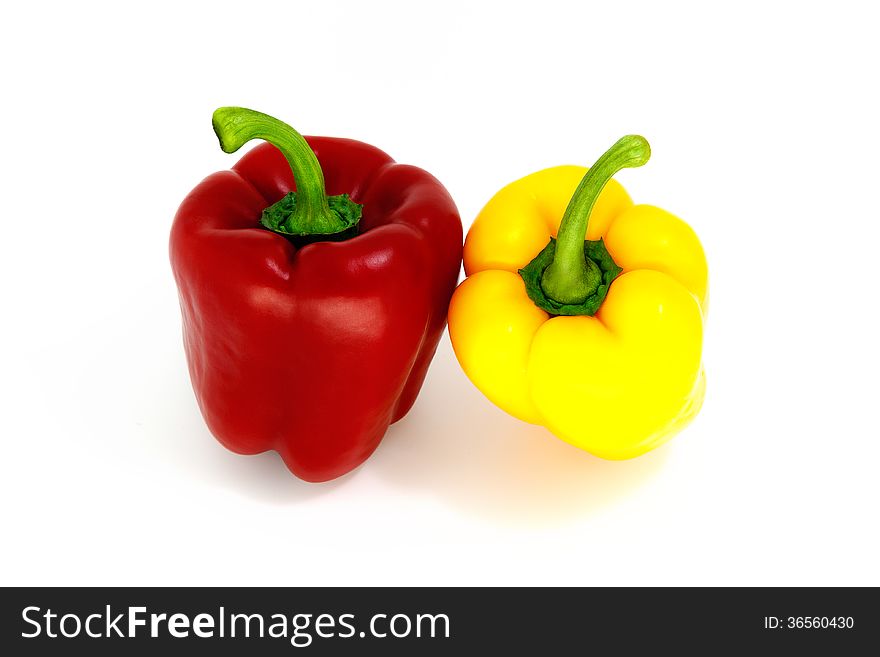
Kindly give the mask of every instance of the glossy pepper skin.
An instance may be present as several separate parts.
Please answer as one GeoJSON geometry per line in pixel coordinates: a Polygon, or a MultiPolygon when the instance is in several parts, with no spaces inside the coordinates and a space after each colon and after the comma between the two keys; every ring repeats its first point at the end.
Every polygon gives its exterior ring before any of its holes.
{"type": "Polygon", "coordinates": [[[630,136],[619,141],[592,169],[567,165],[539,171],[505,187],[484,207],[468,233],[464,254],[466,278],[452,297],[449,314],[449,331],[456,355],[469,378],[494,404],[523,421],[542,425],[567,442],[608,460],[636,457],[662,444],[691,420],[701,408],[705,387],[701,360],[703,325],[707,296],[707,263],[698,237],[686,223],[666,211],[647,205],[634,205],[624,188],[610,177],[620,168],[644,165],[651,151],[642,137],[630,136]],[[584,252],[584,234],[600,252],[599,239],[620,270],[607,287],[586,300],[577,297],[549,300],[564,311],[540,308],[533,297],[565,296],[578,288],[579,267],[574,252],[584,252]],[[568,241],[570,259],[557,269],[556,290],[548,280],[547,260],[530,265],[545,248],[559,254],[564,239],[568,241]],[[541,285],[530,294],[520,270],[530,269],[541,285]],[[560,231],[560,223],[568,224],[567,236],[560,231]]]}
{"type": "MultiPolygon", "coordinates": [[[[416,167],[398,164],[374,146],[348,139],[311,137],[305,139],[317,157],[328,195],[347,194],[363,207],[357,235],[341,241],[314,241],[298,248],[289,237],[261,226],[261,213],[296,187],[290,163],[274,144],[261,144],[243,156],[231,170],[211,174],[185,198],[174,219],[170,241],[171,264],[179,290],[186,355],[195,394],[209,429],[224,446],[242,455],[277,450],[290,470],[301,479],[315,482],[333,479],[357,467],[375,450],[390,424],[402,418],[414,403],[446,322],[446,311],[461,263],[462,226],[455,204],[443,186],[428,173],[416,167]]],[[[230,125],[247,109],[221,108],[222,116],[230,125]]],[[[242,144],[223,145],[229,153],[242,144]]]]}

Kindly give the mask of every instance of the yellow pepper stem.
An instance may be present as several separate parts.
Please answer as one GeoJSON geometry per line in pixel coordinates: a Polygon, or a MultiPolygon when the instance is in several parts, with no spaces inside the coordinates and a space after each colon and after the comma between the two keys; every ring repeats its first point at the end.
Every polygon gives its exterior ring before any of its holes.
{"type": "Polygon", "coordinates": [[[583,303],[596,292],[603,282],[603,276],[599,264],[587,257],[585,246],[586,234],[591,211],[602,190],[610,179],[623,168],[631,168],[643,166],[650,157],[650,146],[645,138],[637,135],[628,135],[619,140],[599,158],[582,179],[570,201],[561,221],[552,262],[544,270],[539,283],[546,297],[559,304],[577,305],[583,303]]]}

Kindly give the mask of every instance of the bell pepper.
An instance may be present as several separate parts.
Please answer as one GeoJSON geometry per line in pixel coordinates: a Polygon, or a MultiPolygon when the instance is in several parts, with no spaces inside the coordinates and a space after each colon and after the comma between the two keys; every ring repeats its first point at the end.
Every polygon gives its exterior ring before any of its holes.
{"type": "Polygon", "coordinates": [[[701,358],[704,316],[707,296],[707,263],[698,237],[686,223],[666,211],[647,205],[635,205],[623,187],[612,178],[621,168],[643,166],[650,156],[649,144],[640,136],[623,137],[589,169],[568,165],[539,171],[504,187],[481,211],[467,234],[464,252],[465,279],[452,297],[449,314],[449,331],[456,356],[468,377],[493,403],[520,420],[544,426],[563,440],[605,459],[628,459],[657,447],[688,423],[700,409],[705,389],[701,358]]]}
{"type": "Polygon", "coordinates": [[[226,448],[244,455],[276,449],[295,476],[314,482],[333,479],[357,467],[374,451],[389,426],[404,416],[414,403],[446,323],[446,311],[459,274],[462,249],[462,226],[455,204],[439,181],[422,169],[395,163],[386,153],[365,143],[341,138],[304,137],[283,122],[249,109],[226,107],[215,111],[212,124],[224,151],[231,154],[252,139],[266,140],[242,157],[231,170],[212,174],[190,192],[175,215],[170,240],[170,257],[182,311],[185,350],[194,391],[208,428],[226,448]]]}

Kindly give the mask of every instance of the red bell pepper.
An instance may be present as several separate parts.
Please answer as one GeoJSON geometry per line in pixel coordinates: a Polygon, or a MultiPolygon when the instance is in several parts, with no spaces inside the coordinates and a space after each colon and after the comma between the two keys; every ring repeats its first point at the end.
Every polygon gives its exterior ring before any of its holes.
{"type": "Polygon", "coordinates": [[[303,136],[274,118],[244,108],[220,108],[212,120],[223,151],[230,154],[255,137],[268,141],[245,154],[231,170],[211,174],[186,197],[175,216],[170,239],[170,256],[182,308],[185,351],[196,397],[209,429],[224,446],[242,455],[277,450],[292,473],[308,481],[328,481],[357,467],[374,451],[391,423],[403,418],[415,401],[445,325],[448,304],[458,276],[462,253],[462,224],[453,199],[435,178],[419,168],[395,163],[387,154],[368,144],[346,139],[303,136]]]}

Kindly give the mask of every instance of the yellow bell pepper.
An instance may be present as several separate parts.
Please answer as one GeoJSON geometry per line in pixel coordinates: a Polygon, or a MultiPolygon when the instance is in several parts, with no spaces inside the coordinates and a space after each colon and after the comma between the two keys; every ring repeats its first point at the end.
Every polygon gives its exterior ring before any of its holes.
{"type": "Polygon", "coordinates": [[[449,312],[449,332],[457,358],[471,381],[496,405],[523,421],[543,425],[563,440],[606,459],[624,459],[638,456],[662,444],[691,420],[701,408],[705,388],[701,357],[708,274],[704,252],[696,234],[686,223],[666,211],[647,205],[634,205],[624,188],[611,178],[622,168],[643,166],[651,155],[646,139],[633,135],[622,138],[590,168],[563,166],[543,170],[512,183],[496,194],[479,214],[467,236],[464,252],[466,278],[454,293],[449,312]]]}

